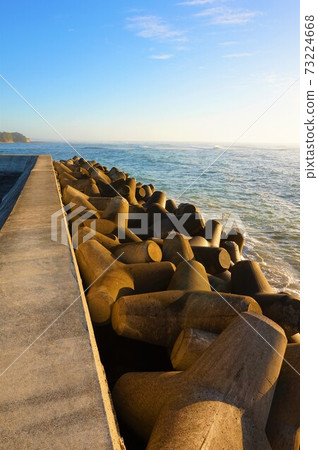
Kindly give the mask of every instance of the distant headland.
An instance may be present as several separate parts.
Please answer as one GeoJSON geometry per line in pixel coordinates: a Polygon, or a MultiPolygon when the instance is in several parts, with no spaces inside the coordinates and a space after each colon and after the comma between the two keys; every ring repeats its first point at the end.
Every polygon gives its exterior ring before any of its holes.
{"type": "Polygon", "coordinates": [[[30,142],[30,139],[26,137],[22,134],[17,132],[0,132],[0,143],[26,143],[30,142]]]}

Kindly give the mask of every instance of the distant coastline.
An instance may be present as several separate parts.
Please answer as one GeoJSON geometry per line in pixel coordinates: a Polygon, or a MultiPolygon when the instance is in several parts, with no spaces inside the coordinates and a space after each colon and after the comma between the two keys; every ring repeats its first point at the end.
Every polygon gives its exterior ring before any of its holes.
{"type": "Polygon", "coordinates": [[[29,143],[30,141],[30,139],[26,137],[22,134],[17,132],[0,132],[0,143],[29,143]]]}

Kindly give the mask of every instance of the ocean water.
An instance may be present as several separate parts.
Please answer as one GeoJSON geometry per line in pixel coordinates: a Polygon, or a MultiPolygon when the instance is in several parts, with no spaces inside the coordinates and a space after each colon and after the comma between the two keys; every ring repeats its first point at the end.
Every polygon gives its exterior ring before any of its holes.
{"type": "MultiPolygon", "coordinates": [[[[193,202],[199,207],[205,218],[214,218],[222,221],[227,231],[235,224],[246,231],[245,257],[259,262],[269,281],[276,290],[299,294],[299,264],[300,259],[299,242],[299,211],[300,206],[299,187],[299,151],[295,148],[277,148],[250,146],[238,146],[230,148],[222,155],[226,147],[210,145],[195,144],[121,143],[91,144],[72,144],[80,155],[90,160],[95,160],[109,167],[116,166],[145,183],[153,183],[158,190],[163,190],[178,203],[183,202],[193,202]]],[[[0,144],[0,154],[10,153],[19,154],[51,154],[54,159],[68,159],[77,153],[65,143],[44,143],[0,144]]]]}

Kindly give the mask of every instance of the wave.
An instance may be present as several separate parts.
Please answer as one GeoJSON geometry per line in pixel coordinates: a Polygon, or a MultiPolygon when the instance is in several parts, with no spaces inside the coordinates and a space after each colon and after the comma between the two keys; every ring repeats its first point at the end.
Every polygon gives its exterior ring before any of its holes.
{"type": "Polygon", "coordinates": [[[279,249],[280,247],[275,241],[268,237],[261,242],[257,239],[249,235],[246,242],[243,255],[246,259],[256,260],[260,265],[262,270],[270,283],[277,291],[290,293],[299,296],[299,273],[283,258],[279,256],[279,249]],[[266,246],[263,245],[266,239],[266,246]]]}

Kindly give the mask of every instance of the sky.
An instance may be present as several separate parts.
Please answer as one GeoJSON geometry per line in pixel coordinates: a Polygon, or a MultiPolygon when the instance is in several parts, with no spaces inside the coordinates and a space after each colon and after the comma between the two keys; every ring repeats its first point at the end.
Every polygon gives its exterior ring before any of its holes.
{"type": "Polygon", "coordinates": [[[0,100],[0,131],[19,131],[34,140],[61,140],[61,136],[73,142],[142,141],[167,141],[219,143],[229,142],[254,143],[298,144],[299,138],[299,34],[299,1],[256,0],[74,0],[18,1],[12,0],[1,5],[2,20],[0,32],[0,100]],[[16,93],[15,89],[24,97],[28,104],[16,93]],[[30,106],[39,112],[46,122],[30,106]]]}

